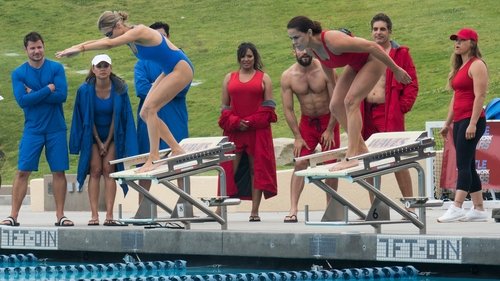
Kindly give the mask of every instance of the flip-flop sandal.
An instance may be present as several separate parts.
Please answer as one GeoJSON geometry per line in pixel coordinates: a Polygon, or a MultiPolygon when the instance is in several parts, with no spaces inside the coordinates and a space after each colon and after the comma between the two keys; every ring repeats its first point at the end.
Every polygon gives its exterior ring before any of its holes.
{"type": "Polygon", "coordinates": [[[59,220],[59,221],[55,223],[55,226],[66,227],[70,227],[74,226],[74,223],[65,216],[62,216],[59,220]]]}
{"type": "Polygon", "coordinates": [[[285,215],[284,222],[285,223],[297,223],[298,221],[297,216],[295,215],[287,215],[286,217],[285,215]]]}
{"type": "Polygon", "coordinates": [[[12,216],[8,216],[8,217],[1,221],[0,226],[10,226],[15,227],[20,225],[12,216]]]}
{"type": "Polygon", "coordinates": [[[114,220],[105,220],[103,224],[105,226],[128,226],[128,224],[114,220]]]}
{"type": "Polygon", "coordinates": [[[249,222],[260,222],[261,220],[259,216],[250,216],[249,218],[249,222]]]}
{"type": "Polygon", "coordinates": [[[100,224],[98,219],[91,219],[90,221],[89,219],[88,226],[99,226],[100,224]]]}

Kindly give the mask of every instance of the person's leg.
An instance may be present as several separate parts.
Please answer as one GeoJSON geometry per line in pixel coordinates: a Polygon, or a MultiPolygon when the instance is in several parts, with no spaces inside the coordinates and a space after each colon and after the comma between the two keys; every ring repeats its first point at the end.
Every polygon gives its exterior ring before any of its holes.
{"type": "Polygon", "coordinates": [[[115,171],[115,166],[109,164],[109,160],[110,161],[115,159],[115,143],[111,142],[108,149],[108,152],[102,160],[102,173],[104,178],[105,188],[105,194],[106,216],[106,220],[113,220],[113,209],[116,195],[116,191],[117,187],[116,182],[114,178],[109,175],[115,171]]]}
{"type": "Polygon", "coordinates": [[[302,192],[304,187],[304,177],[297,176],[294,172],[306,169],[308,165],[308,161],[296,161],[295,163],[294,170],[292,174],[290,186],[290,208],[288,216],[289,218],[292,216],[297,216],[298,210],[298,203],[302,192]]]}
{"type": "Polygon", "coordinates": [[[475,155],[474,157],[471,164],[471,166],[472,182],[470,191],[469,192],[473,205],[473,209],[476,210],[480,211],[484,211],[483,198],[482,185],[481,180],[477,172],[475,164],[475,155]]]}
{"type": "MultiPolygon", "coordinates": [[[[334,115],[336,119],[347,134],[349,135],[349,130],[347,122],[347,117],[346,113],[345,100],[347,94],[357,74],[350,66],[346,66],[338,79],[334,89],[329,108],[330,108],[330,112],[334,115]]],[[[337,170],[337,166],[346,161],[343,159],[340,163],[336,165],[329,170],[337,170]]],[[[348,143],[347,145],[349,150],[350,143],[348,138],[348,143]]]]}
{"type": "Polygon", "coordinates": [[[66,178],[65,173],[64,171],[59,171],[55,172],[52,172],[53,178],[53,193],[55,201],[56,209],[56,213],[57,221],[60,221],[63,216],[64,218],[64,208],[65,200],[67,189],[67,182],[66,178]]]}
{"type": "Polygon", "coordinates": [[[470,193],[470,195],[473,205],[474,210],[483,211],[484,211],[483,198],[482,190],[470,193]]]}
{"type": "MultiPolygon", "coordinates": [[[[152,183],[151,180],[139,180],[138,183],[139,185],[148,191],[149,191],[152,183]]],[[[144,196],[140,193],[139,192],[138,199],[140,205],[143,200],[144,200],[144,196]]]]}
{"type": "Polygon", "coordinates": [[[471,190],[473,179],[473,170],[475,173],[475,158],[476,146],[472,140],[466,140],[465,135],[469,122],[467,119],[454,123],[453,132],[456,154],[457,174],[457,182],[455,198],[454,202],[455,206],[461,208],[466,196],[471,190]]]}
{"type": "MultiPolygon", "coordinates": [[[[337,191],[338,189],[338,178],[329,178],[325,180],[325,183],[329,186],[334,190],[337,191]]],[[[326,201],[327,205],[329,204],[331,199],[332,199],[332,196],[327,193],[326,196],[326,201]]]]}
{"type": "Polygon", "coordinates": [[[465,138],[465,134],[468,123],[463,122],[463,120],[460,122],[455,122],[453,126],[453,139],[455,146],[455,151],[457,170],[458,175],[457,178],[457,183],[454,201],[454,206],[462,209],[462,205],[469,191],[472,181],[472,175],[470,169],[470,162],[473,157],[473,153],[475,154],[475,148],[473,152],[470,149],[467,149],[467,141],[465,138]]]}
{"type": "MultiPolygon", "coordinates": [[[[300,147],[294,147],[294,156],[300,155],[301,157],[313,154],[317,146],[320,142],[322,134],[327,125],[323,126],[321,117],[314,117],[302,115],[299,124],[299,131],[303,140],[309,149],[304,146],[300,147]]],[[[304,178],[296,175],[295,172],[306,169],[310,163],[306,160],[295,161],[294,168],[291,179],[290,186],[290,209],[288,214],[283,221],[288,222],[297,222],[298,204],[305,183],[304,178]]],[[[327,123],[330,119],[330,115],[324,117],[327,123]]]]}
{"type": "Polygon", "coordinates": [[[91,219],[92,223],[99,222],[98,206],[99,202],[100,186],[100,179],[103,172],[103,168],[102,166],[103,160],[100,154],[99,155],[99,150],[97,144],[93,144],[92,147],[90,166],[90,171],[88,185],[88,193],[91,212],[91,219]]]}
{"type": "MultiPolygon", "coordinates": [[[[24,132],[19,144],[18,161],[18,169],[14,178],[12,190],[12,199],[10,216],[17,222],[17,220],[22,203],[27,193],[28,183],[29,177],[32,171],[38,170],[39,159],[44,145],[44,137],[39,135],[32,135],[26,132],[24,132]]],[[[1,224],[10,224],[8,221],[4,220],[1,224]]]]}
{"type": "Polygon", "coordinates": [[[12,191],[12,195],[11,214],[10,215],[16,222],[17,220],[22,203],[27,193],[28,183],[29,177],[31,173],[30,171],[22,171],[18,170],[15,177],[13,183],[12,191]]]}
{"type": "MultiPolygon", "coordinates": [[[[148,153],[150,150],[149,143],[149,139],[147,133],[147,128],[146,124],[140,117],[140,112],[142,108],[142,104],[145,102],[141,99],[138,109],[137,114],[137,132],[138,138],[139,154],[148,153]]],[[[151,180],[139,180],[138,183],[139,185],[148,191],[150,190],[151,182],[151,180]]],[[[140,205],[144,197],[140,192],[138,196],[138,201],[139,205],[140,205]]]]}
{"type": "Polygon", "coordinates": [[[438,222],[451,222],[460,220],[465,216],[465,212],[462,207],[463,203],[465,200],[472,182],[472,175],[470,169],[470,162],[473,158],[473,154],[475,154],[475,146],[471,151],[470,146],[467,150],[468,145],[465,137],[465,133],[468,123],[463,120],[453,124],[453,140],[455,145],[456,161],[458,175],[454,201],[453,203],[444,214],[437,219],[438,222]]]}
{"type": "Polygon", "coordinates": [[[46,136],[45,151],[46,158],[52,172],[53,180],[53,193],[55,202],[56,210],[57,223],[62,225],[60,226],[74,226],[73,222],[68,219],[62,220],[64,216],[64,207],[67,190],[67,182],[65,172],[69,167],[69,161],[67,141],[66,130],[45,135],[46,136]]]}
{"type": "MultiPolygon", "coordinates": [[[[404,169],[406,170],[402,170],[395,172],[395,177],[402,195],[402,197],[413,197],[413,190],[411,177],[409,169],[404,169]]],[[[407,208],[407,210],[414,212],[415,212],[415,208],[407,208]]]]}
{"type": "MultiPolygon", "coordinates": [[[[360,108],[361,103],[376,84],[385,70],[385,65],[380,61],[369,56],[369,59],[356,75],[346,95],[345,94],[344,104],[346,112],[346,117],[348,141],[346,156],[346,158],[355,156],[364,153],[368,151],[361,134],[362,126],[362,118],[360,108]]],[[[335,170],[341,170],[358,165],[358,161],[343,161],[332,168],[335,170]]]]}
{"type": "Polygon", "coordinates": [[[347,66],[339,77],[334,89],[332,97],[329,104],[330,111],[335,117],[344,131],[348,132],[347,122],[346,111],[344,100],[348,91],[353,81],[356,76],[356,72],[351,68],[347,66]]]}
{"type": "Polygon", "coordinates": [[[259,210],[262,197],[263,193],[264,192],[260,189],[255,188],[254,181],[254,176],[255,178],[254,171],[254,159],[252,155],[248,154],[249,166],[249,168],[251,172],[252,192],[252,205],[251,214],[249,214],[253,217],[259,217],[259,210]]]}
{"type": "Polygon", "coordinates": [[[486,129],[486,121],[484,118],[480,118],[476,125],[476,134],[470,145],[474,151],[472,155],[472,159],[470,163],[470,170],[472,178],[471,186],[470,191],[470,196],[473,203],[473,209],[479,211],[484,211],[483,199],[482,184],[481,180],[477,172],[476,167],[475,151],[478,144],[480,140],[486,129]]]}
{"type": "Polygon", "coordinates": [[[157,114],[160,109],[171,100],[192,81],[193,76],[193,72],[187,61],[179,61],[172,72],[159,80],[157,84],[148,94],[140,114],[141,118],[145,121],[147,125],[150,144],[150,154],[147,161],[139,170],[140,173],[154,169],[152,162],[159,159],[159,146],[160,138],[166,142],[172,150],[172,155],[177,155],[183,153],[182,149],[175,139],[165,123],[159,118],[157,114]]]}

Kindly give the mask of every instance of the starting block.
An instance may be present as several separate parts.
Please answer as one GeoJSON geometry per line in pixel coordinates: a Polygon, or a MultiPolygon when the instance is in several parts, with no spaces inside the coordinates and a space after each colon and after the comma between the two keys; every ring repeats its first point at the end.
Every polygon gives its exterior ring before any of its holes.
{"type": "Polygon", "coordinates": [[[358,161],[358,166],[336,171],[329,170],[339,163],[322,165],[318,164],[328,161],[344,158],[347,148],[341,148],[297,158],[295,160],[308,160],[310,165],[307,169],[295,172],[296,176],[303,176],[306,182],[311,182],[332,197],[321,222],[309,222],[308,205],[305,209],[306,224],[315,225],[372,225],[377,233],[381,233],[381,224],[406,223],[411,223],[420,229],[420,234],[426,234],[426,207],[442,205],[442,200],[430,200],[425,197],[425,179],[424,170],[417,161],[435,156],[435,152],[428,149],[434,146],[434,139],[427,137],[427,132],[408,132],[394,132],[374,134],[365,142],[370,152],[346,159],[350,161],[358,161]],[[418,174],[418,197],[401,199],[406,208],[419,208],[419,218],[409,212],[380,191],[380,176],[410,168],[416,169],[418,174]],[[369,211],[365,213],[322,181],[329,178],[337,178],[356,183],[373,194],[375,198],[369,211]],[[391,209],[403,216],[406,220],[390,220],[390,214],[391,209]],[[353,211],[362,221],[349,221],[348,211],[353,211]],[[375,185],[370,184],[366,179],[375,178],[375,185]]]}
{"type": "Polygon", "coordinates": [[[240,204],[239,199],[227,198],[226,193],[226,182],[225,173],[219,163],[234,159],[234,154],[228,154],[236,148],[233,143],[228,141],[227,137],[210,137],[206,138],[190,138],[182,140],[180,144],[186,153],[166,158],[170,154],[170,149],[160,150],[161,159],[153,163],[161,165],[153,170],[145,172],[138,172],[138,168],[130,168],[135,165],[142,164],[147,160],[148,153],[110,161],[110,164],[122,163],[130,169],[113,173],[110,176],[134,189],[145,197],[139,208],[137,214],[147,213],[149,209],[150,218],[137,218],[123,219],[120,211],[120,222],[139,224],[153,224],[177,222],[183,223],[185,229],[190,229],[190,222],[218,222],[223,230],[227,229],[227,213],[226,206],[240,204]],[[190,176],[203,173],[212,170],[219,172],[219,180],[221,197],[208,198],[209,204],[204,203],[208,200],[200,200],[190,195],[190,176]],[[136,182],[139,180],[149,180],[163,185],[179,196],[177,203],[173,206],[169,206],[136,182]],[[156,218],[156,207],[160,207],[171,216],[167,218],[156,218]],[[193,206],[208,216],[205,217],[194,217],[193,212],[193,206]],[[207,207],[220,205],[221,209],[220,216],[207,207]],[[177,180],[182,184],[174,185],[173,180],[177,180]]]}
{"type": "Polygon", "coordinates": [[[402,197],[404,198],[400,198],[400,200],[406,208],[413,208],[432,207],[440,207],[444,204],[442,200],[431,200],[430,201],[428,197],[402,197]]]}
{"type": "Polygon", "coordinates": [[[500,222],[500,208],[496,208],[492,210],[492,218],[494,218],[495,222],[498,222],[496,223],[500,222]]]}
{"type": "Polygon", "coordinates": [[[200,200],[210,207],[217,206],[239,205],[242,201],[238,198],[230,198],[226,196],[222,196],[224,197],[204,197],[200,198],[200,200]]]}

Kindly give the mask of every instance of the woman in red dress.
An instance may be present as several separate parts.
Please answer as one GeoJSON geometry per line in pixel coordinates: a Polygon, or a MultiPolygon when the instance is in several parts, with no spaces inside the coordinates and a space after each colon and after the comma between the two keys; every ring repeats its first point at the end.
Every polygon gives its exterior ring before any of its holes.
{"type": "Polygon", "coordinates": [[[234,142],[236,148],[235,152],[236,156],[231,165],[223,165],[227,175],[227,195],[243,199],[252,200],[252,208],[249,221],[253,222],[260,221],[259,210],[262,194],[267,198],[277,195],[276,167],[271,127],[271,123],[276,122],[277,117],[274,111],[275,105],[272,94],[272,83],[269,75],[263,72],[263,67],[260,56],[253,43],[241,43],[237,51],[237,58],[240,66],[239,70],[227,74],[224,79],[222,87],[222,107],[219,125],[224,131],[224,135],[229,137],[230,142],[234,142]],[[244,181],[246,172],[248,177],[244,181]],[[247,166],[243,163],[248,160],[247,166]]]}

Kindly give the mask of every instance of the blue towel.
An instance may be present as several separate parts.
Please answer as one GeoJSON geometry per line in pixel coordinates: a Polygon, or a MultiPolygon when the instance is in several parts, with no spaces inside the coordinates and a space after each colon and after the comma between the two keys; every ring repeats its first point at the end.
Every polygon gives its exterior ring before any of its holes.
{"type": "Polygon", "coordinates": [[[491,100],[486,107],[485,111],[486,119],[489,120],[496,120],[500,119],[500,98],[495,98],[491,100]]]}

